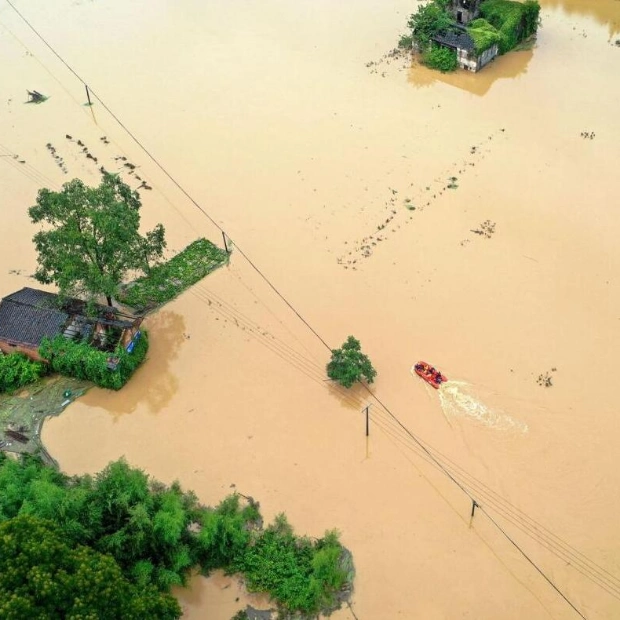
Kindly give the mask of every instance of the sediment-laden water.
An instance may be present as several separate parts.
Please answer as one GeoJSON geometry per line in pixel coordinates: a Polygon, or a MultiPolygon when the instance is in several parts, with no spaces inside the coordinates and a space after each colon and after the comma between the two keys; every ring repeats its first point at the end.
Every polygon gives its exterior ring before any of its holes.
{"type": "MultiPolygon", "coordinates": [[[[122,2],[33,0],[15,3],[50,44],[251,259],[332,348],[355,334],[380,374],[372,389],[400,423],[455,465],[458,476],[482,492],[479,502],[588,618],[617,618],[620,569],[616,514],[620,511],[616,385],[620,339],[620,234],[619,199],[620,3],[616,0],[543,0],[542,25],[535,48],[500,58],[480,74],[444,76],[386,55],[394,46],[417,2],[240,1],[122,2]],[[409,371],[419,358],[437,365],[456,388],[468,390],[470,415],[441,406],[442,397],[409,371]],[[583,555],[579,561],[547,543],[557,536],[583,555]],[[517,507],[546,529],[544,535],[516,512],[517,507]],[[551,376],[551,387],[540,386],[539,377],[551,376]]],[[[315,535],[337,526],[358,568],[353,608],[358,618],[574,618],[575,613],[481,511],[470,522],[471,502],[385,410],[373,403],[368,443],[361,411],[371,400],[361,388],[345,394],[324,382],[328,351],[236,251],[229,267],[219,270],[147,321],[152,345],[147,363],[120,394],[94,389],[43,428],[43,440],[68,473],[95,472],[120,455],[163,481],[178,479],[207,503],[215,503],[234,488],[259,499],[267,519],[284,510],[299,532],[315,535]]],[[[0,294],[31,284],[35,258],[27,212],[41,186],[53,188],[76,176],[96,184],[99,166],[121,171],[135,187],[144,179],[154,190],[142,192],[144,228],[164,222],[172,252],[203,234],[218,242],[222,235],[141,151],[98,102],[87,108],[84,88],[6,4],[0,3],[0,206],[3,218],[0,252],[0,294]],[[50,96],[42,105],[25,105],[26,88],[50,96]],[[138,166],[132,177],[120,156],[138,166]],[[78,139],[98,161],[86,158],[78,139]]],[[[188,618],[228,619],[246,600],[243,592],[218,575],[180,594],[188,618]]],[[[333,617],[351,618],[348,608],[333,617]]]]}

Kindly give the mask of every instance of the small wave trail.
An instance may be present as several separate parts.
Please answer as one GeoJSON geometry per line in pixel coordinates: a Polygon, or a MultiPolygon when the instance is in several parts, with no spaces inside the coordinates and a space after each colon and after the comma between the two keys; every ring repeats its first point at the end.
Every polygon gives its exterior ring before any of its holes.
{"type": "Polygon", "coordinates": [[[528,432],[528,425],[501,411],[493,409],[486,405],[476,396],[471,385],[461,381],[448,381],[438,390],[441,407],[447,418],[454,417],[462,417],[472,419],[490,428],[507,431],[511,430],[523,433],[528,432]]]}

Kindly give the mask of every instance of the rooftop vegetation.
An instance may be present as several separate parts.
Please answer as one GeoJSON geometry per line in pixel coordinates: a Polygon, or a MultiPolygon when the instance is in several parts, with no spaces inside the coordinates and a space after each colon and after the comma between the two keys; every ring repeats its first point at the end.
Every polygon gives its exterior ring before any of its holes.
{"type": "Polygon", "coordinates": [[[178,254],[168,261],[152,267],[148,274],[121,288],[117,296],[119,301],[141,312],[148,311],[172,299],[217,268],[226,263],[228,259],[228,254],[208,240],[202,238],[193,242],[178,254]]]}
{"type": "Polygon", "coordinates": [[[540,5],[535,0],[527,0],[523,2],[512,0],[486,0],[480,4],[480,15],[498,31],[500,36],[499,47],[500,55],[513,49],[521,42],[535,33],[539,24],[540,5]]]}

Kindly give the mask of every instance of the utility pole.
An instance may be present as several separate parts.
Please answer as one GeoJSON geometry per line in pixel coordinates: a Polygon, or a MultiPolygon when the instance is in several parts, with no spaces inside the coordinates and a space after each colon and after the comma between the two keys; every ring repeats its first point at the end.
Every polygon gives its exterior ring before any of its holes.
{"type": "Polygon", "coordinates": [[[88,101],[88,106],[92,106],[89,89],[87,85],[85,83],[85,88],[88,101]]]}
{"type": "Polygon", "coordinates": [[[366,417],[366,419],[365,434],[367,438],[369,435],[369,411],[370,405],[369,405],[362,410],[365,411],[366,417]]]}
{"type": "Polygon", "coordinates": [[[228,247],[226,235],[224,231],[222,231],[222,235],[226,253],[230,255],[230,251],[228,247]]]}

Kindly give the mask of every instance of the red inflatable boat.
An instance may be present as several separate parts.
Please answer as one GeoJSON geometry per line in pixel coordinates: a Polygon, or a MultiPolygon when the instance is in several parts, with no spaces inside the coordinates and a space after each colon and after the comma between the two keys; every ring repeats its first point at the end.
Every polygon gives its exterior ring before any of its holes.
{"type": "Polygon", "coordinates": [[[435,388],[438,389],[442,383],[447,382],[447,377],[426,362],[421,361],[414,365],[415,373],[435,388]]]}

